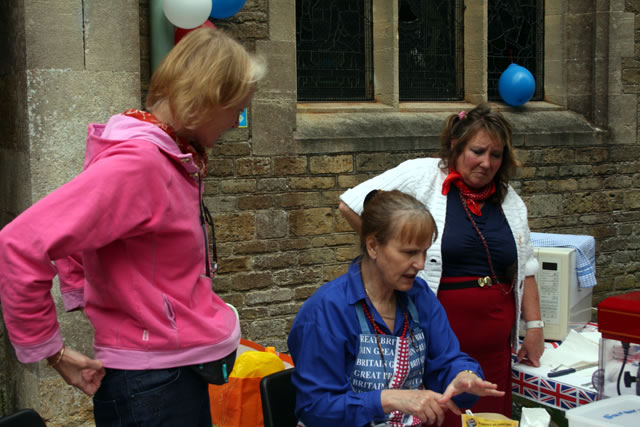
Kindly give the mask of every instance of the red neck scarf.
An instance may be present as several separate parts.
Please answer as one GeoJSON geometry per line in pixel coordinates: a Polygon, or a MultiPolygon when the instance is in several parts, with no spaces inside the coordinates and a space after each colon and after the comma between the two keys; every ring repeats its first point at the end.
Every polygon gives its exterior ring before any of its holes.
{"type": "Polygon", "coordinates": [[[151,123],[157,126],[173,139],[183,154],[192,154],[193,159],[199,170],[202,177],[206,176],[208,161],[208,156],[205,150],[200,146],[181,137],[177,136],[174,128],[170,125],[160,121],[152,114],[148,112],[135,109],[129,109],[122,113],[123,115],[135,118],[141,121],[151,123]]]}
{"type": "Polygon", "coordinates": [[[463,197],[470,211],[478,216],[482,216],[481,208],[479,203],[488,199],[495,191],[495,183],[493,180],[481,189],[473,189],[468,187],[464,182],[462,177],[458,171],[452,170],[450,172],[444,181],[442,188],[442,194],[447,195],[450,189],[451,182],[456,186],[463,197]]]}

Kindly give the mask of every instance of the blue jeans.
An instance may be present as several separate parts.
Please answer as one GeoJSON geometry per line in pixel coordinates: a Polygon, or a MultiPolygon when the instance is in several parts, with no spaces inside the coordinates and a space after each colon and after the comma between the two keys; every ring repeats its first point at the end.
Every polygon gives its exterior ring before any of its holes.
{"type": "Polygon", "coordinates": [[[182,426],[207,427],[212,426],[208,393],[208,384],[187,367],[153,370],[130,370],[106,369],[106,374],[99,389],[93,398],[96,427],[182,426]]]}

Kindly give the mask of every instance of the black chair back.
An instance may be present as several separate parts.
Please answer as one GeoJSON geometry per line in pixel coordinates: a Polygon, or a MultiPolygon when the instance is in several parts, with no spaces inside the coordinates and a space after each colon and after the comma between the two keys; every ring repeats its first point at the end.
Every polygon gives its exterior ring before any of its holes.
{"type": "Polygon", "coordinates": [[[32,409],[23,409],[13,414],[0,418],[0,427],[46,427],[46,423],[44,421],[36,411],[32,409]]]}
{"type": "Polygon", "coordinates": [[[260,383],[260,390],[264,422],[265,427],[295,427],[298,421],[295,415],[295,390],[291,381],[291,376],[295,368],[291,368],[285,370],[276,372],[267,376],[263,377],[260,383]]]}

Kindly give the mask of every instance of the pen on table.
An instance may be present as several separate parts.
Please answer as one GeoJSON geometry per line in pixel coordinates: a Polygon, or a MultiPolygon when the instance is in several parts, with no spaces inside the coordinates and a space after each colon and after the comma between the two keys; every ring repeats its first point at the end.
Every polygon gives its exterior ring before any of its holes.
{"type": "Polygon", "coordinates": [[[597,366],[599,364],[597,363],[591,363],[586,365],[585,365],[575,368],[569,368],[556,371],[552,371],[547,374],[547,377],[552,378],[561,376],[569,374],[585,369],[597,366]]]}

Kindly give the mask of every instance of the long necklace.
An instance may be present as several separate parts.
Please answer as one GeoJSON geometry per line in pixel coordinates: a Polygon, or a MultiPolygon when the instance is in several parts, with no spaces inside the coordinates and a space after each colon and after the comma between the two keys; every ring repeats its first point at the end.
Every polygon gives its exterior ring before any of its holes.
{"type": "Polygon", "coordinates": [[[460,200],[468,218],[476,231],[482,242],[484,247],[488,262],[493,281],[497,285],[504,295],[508,295],[513,289],[515,284],[516,279],[515,275],[512,281],[511,285],[507,291],[505,292],[502,286],[500,285],[492,265],[491,257],[489,249],[485,239],[472,217],[465,199],[460,192],[459,194],[460,200]]]}
{"type": "MultiPolygon", "coordinates": [[[[361,301],[363,310],[367,318],[372,325],[374,329],[377,344],[382,362],[382,365],[387,388],[388,388],[391,377],[387,378],[386,363],[383,350],[380,341],[379,335],[387,335],[378,325],[374,320],[370,312],[364,299],[361,301]]],[[[404,318],[402,336],[401,334],[400,338],[404,338],[407,332],[408,328],[408,313],[403,309],[404,318]]],[[[413,335],[412,340],[413,342],[413,335]]]]}
{"type": "MultiPolygon", "coordinates": [[[[368,309],[366,302],[362,300],[363,311],[374,328],[376,335],[380,334],[381,335],[387,335],[378,325],[374,320],[373,317],[368,309]]],[[[399,337],[405,338],[408,328],[408,314],[406,310],[403,310],[404,320],[402,333],[399,337]]]]}

